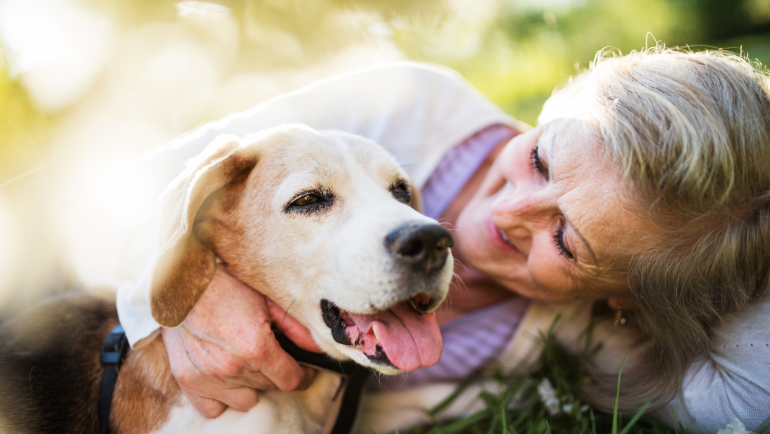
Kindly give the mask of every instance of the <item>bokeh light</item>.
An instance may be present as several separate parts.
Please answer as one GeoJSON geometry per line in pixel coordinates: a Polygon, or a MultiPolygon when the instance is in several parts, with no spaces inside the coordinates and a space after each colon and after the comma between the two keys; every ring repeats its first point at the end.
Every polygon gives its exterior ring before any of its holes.
{"type": "Polygon", "coordinates": [[[78,286],[112,286],[115,266],[109,257],[127,224],[143,215],[142,209],[127,209],[122,198],[143,194],[142,178],[104,183],[105,175],[122,169],[125,162],[198,125],[250,107],[263,100],[327,76],[378,63],[408,59],[437,63],[456,69],[493,102],[520,119],[533,125],[543,104],[555,86],[588,65],[597,51],[607,46],[625,52],[661,41],[669,45],[709,46],[741,51],[762,61],[770,60],[770,0],[216,0],[0,0],[0,274],[0,319],[46,295],[78,286]]]}

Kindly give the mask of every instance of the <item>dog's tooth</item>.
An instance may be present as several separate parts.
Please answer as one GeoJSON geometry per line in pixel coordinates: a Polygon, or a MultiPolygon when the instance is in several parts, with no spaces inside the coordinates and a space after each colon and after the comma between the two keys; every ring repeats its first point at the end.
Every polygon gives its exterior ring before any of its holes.
{"type": "Polygon", "coordinates": [[[377,328],[372,327],[374,328],[372,329],[376,338],[377,343],[379,344],[381,343],[380,338],[377,332],[377,328]]]}

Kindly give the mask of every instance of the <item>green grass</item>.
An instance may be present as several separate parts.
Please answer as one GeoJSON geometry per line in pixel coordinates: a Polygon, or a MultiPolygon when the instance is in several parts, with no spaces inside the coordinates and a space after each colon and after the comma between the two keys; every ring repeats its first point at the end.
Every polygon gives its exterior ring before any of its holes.
{"type": "MultiPolygon", "coordinates": [[[[465,387],[480,379],[479,375],[469,378],[453,395],[426,413],[436,422],[431,426],[416,427],[396,434],[546,434],[551,433],[568,434],[689,434],[688,428],[679,423],[677,428],[673,429],[643,414],[648,406],[642,406],[631,418],[624,418],[617,410],[622,374],[622,365],[618,374],[618,393],[613,414],[594,410],[580,399],[580,385],[589,379],[584,359],[600,349],[600,345],[591,345],[591,328],[586,331],[584,353],[578,356],[571,354],[553,338],[552,328],[547,335],[541,335],[544,345],[539,369],[531,374],[508,375],[498,372],[496,378],[502,386],[500,393],[494,394],[483,390],[478,397],[485,403],[485,409],[462,419],[445,422],[437,421],[441,414],[461,392],[465,387]],[[546,379],[552,386],[558,405],[551,401],[551,411],[558,407],[559,414],[550,414],[542,394],[538,394],[538,388],[546,379]]],[[[769,419],[754,433],[770,433],[770,419],[769,419]]]]}

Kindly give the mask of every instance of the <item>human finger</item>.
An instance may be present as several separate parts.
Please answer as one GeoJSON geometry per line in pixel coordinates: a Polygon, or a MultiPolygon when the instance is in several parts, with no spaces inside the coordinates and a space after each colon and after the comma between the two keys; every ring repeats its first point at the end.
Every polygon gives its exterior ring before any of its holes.
{"type": "Polygon", "coordinates": [[[229,377],[225,380],[228,387],[247,387],[261,391],[269,391],[278,389],[274,383],[261,372],[257,371],[249,371],[247,370],[242,372],[236,377],[229,377]]]}
{"type": "Polygon", "coordinates": [[[324,351],[317,345],[308,329],[284,310],[276,303],[272,299],[266,298],[269,314],[273,325],[287,336],[293,342],[301,348],[305,350],[320,353],[324,351]]]}
{"type": "Polygon", "coordinates": [[[293,391],[305,385],[312,379],[302,366],[285,351],[280,346],[280,345],[273,335],[270,339],[266,339],[264,343],[264,361],[260,367],[260,371],[282,391],[293,391]]]}
{"type": "MultiPolygon", "coordinates": [[[[177,329],[164,329],[162,333],[167,348],[169,352],[172,372],[180,387],[196,408],[207,417],[217,417],[223,410],[225,405],[244,411],[254,406],[258,400],[256,391],[249,387],[236,387],[244,385],[239,379],[229,376],[225,378],[213,372],[218,368],[210,366],[211,361],[222,357],[213,357],[209,359],[198,359],[203,365],[196,365],[194,361],[190,356],[190,351],[202,351],[198,348],[186,346],[183,338],[184,332],[184,326],[177,329]],[[213,382],[210,377],[214,377],[222,382],[213,382]]],[[[262,375],[262,382],[273,387],[271,382],[262,375]]],[[[196,339],[192,341],[201,344],[196,339]]]]}
{"type": "Polygon", "coordinates": [[[219,388],[215,389],[212,398],[225,405],[239,411],[247,411],[253,407],[259,402],[258,393],[256,390],[249,387],[238,387],[234,388],[219,388]]]}
{"type": "Polygon", "coordinates": [[[183,392],[195,409],[208,418],[215,418],[222,414],[226,408],[226,405],[214,399],[209,398],[205,398],[189,393],[182,388],[183,392]]]}

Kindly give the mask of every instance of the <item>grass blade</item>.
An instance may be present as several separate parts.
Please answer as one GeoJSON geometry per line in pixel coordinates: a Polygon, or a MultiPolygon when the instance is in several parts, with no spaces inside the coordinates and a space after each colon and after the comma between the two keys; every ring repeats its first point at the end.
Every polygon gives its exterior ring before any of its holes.
{"type": "Polygon", "coordinates": [[[479,379],[480,375],[476,372],[467,378],[459,385],[455,391],[442,401],[433,408],[426,412],[429,416],[434,417],[439,413],[446,409],[449,405],[473,383],[479,379]]]}
{"type": "Polygon", "coordinates": [[[621,434],[627,434],[636,422],[644,413],[651,403],[648,400],[642,407],[631,419],[628,423],[620,433],[621,434]]]}
{"type": "Polygon", "coordinates": [[[500,409],[501,413],[502,430],[502,434],[509,434],[509,432],[507,428],[507,419],[506,408],[502,405],[500,409]]]}
{"type": "Polygon", "coordinates": [[[673,424],[674,426],[675,434],[678,434],[678,424],[674,411],[673,404],[670,405],[670,406],[673,424]]]}
{"type": "Polygon", "coordinates": [[[624,364],[626,359],[624,358],[621,364],[618,376],[618,384],[614,409],[613,415],[612,434],[618,434],[618,408],[619,402],[620,386],[622,371],[624,364]]]}
{"type": "Polygon", "coordinates": [[[472,384],[479,379],[479,373],[474,373],[464,380],[463,381],[451,395],[447,396],[444,400],[440,402],[434,407],[427,411],[428,416],[434,417],[443,411],[452,404],[457,397],[461,394],[472,384]]]}
{"type": "Polygon", "coordinates": [[[483,410],[472,415],[464,419],[458,420],[442,427],[437,427],[429,432],[429,434],[440,433],[452,434],[457,433],[467,428],[476,423],[489,417],[491,413],[487,410],[483,410]]]}

